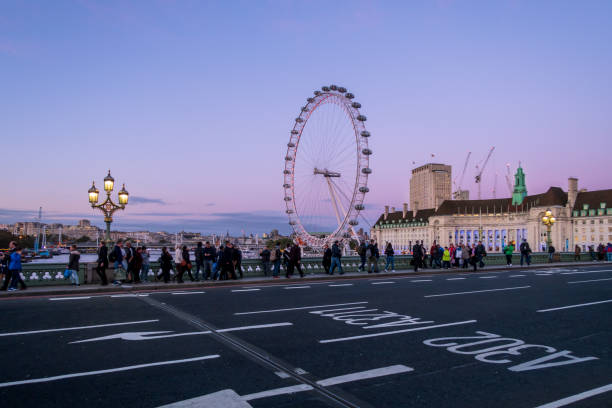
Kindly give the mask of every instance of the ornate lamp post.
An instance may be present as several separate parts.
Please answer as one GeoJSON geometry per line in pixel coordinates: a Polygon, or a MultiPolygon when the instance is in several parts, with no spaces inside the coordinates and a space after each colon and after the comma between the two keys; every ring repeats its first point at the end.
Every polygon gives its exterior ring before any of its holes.
{"type": "Polygon", "coordinates": [[[107,194],[106,200],[98,205],[99,191],[95,186],[95,182],[92,183],[92,187],[88,190],[89,200],[92,208],[100,209],[104,214],[104,220],[106,224],[106,235],[105,240],[108,247],[111,243],[110,232],[110,226],[113,220],[112,216],[115,211],[124,209],[128,202],[129,194],[125,189],[125,184],[118,194],[119,205],[115,204],[111,199],[111,193],[114,187],[114,180],[109,171],[104,180],[104,189],[107,194]]]}
{"type": "Polygon", "coordinates": [[[552,216],[552,212],[549,210],[547,210],[542,218],[542,222],[547,228],[547,248],[550,248],[551,245],[552,247],[551,229],[552,226],[556,221],[555,217],[552,216]]]}

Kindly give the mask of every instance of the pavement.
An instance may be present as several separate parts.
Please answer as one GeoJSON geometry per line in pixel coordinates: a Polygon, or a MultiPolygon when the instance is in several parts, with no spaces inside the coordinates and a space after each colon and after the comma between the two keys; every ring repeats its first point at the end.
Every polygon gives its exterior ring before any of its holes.
{"type": "Polygon", "coordinates": [[[218,282],[207,286],[165,286],[166,290],[149,289],[144,285],[125,292],[92,293],[81,287],[62,295],[27,289],[28,297],[5,296],[0,299],[0,347],[6,351],[0,371],[0,400],[5,407],[125,406],[136,407],[468,407],[612,407],[612,263],[491,269],[466,273],[454,270],[416,275],[403,273],[299,280],[218,282]]]}

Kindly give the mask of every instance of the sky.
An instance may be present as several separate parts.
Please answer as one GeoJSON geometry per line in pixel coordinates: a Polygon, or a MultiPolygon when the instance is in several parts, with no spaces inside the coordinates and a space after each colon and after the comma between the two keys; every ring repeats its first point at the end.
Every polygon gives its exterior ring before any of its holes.
{"type": "Polygon", "coordinates": [[[347,87],[362,105],[372,151],[365,216],[372,223],[387,204],[399,208],[409,200],[410,169],[431,161],[452,164],[454,179],[458,179],[468,151],[473,153],[462,185],[476,198],[475,165],[483,161],[490,147],[496,147],[483,175],[482,197],[507,196],[506,163],[513,173],[521,162],[530,195],[546,191],[550,185],[567,189],[567,177],[579,177],[579,188],[610,189],[612,116],[612,1],[451,1],[361,1],[233,0],[219,1],[5,0],[0,3],[0,169],[3,175],[0,197],[0,223],[32,220],[42,205],[44,221],[73,223],[82,217],[102,226],[102,215],[87,204],[87,190],[94,179],[99,187],[109,168],[119,185],[124,182],[131,198],[126,210],[115,215],[115,229],[251,233],[290,230],[285,213],[282,172],[289,134],[300,109],[313,91],[331,83],[347,87]]]}

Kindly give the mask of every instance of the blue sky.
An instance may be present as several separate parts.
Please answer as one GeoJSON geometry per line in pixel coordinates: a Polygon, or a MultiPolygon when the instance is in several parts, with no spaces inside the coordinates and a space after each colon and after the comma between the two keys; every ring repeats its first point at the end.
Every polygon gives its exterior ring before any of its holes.
{"type": "Polygon", "coordinates": [[[452,164],[456,175],[468,151],[474,152],[464,184],[475,196],[474,165],[485,157],[489,146],[497,146],[483,182],[483,195],[491,197],[495,176],[498,172],[497,196],[508,195],[504,182],[505,164],[524,165],[529,193],[541,193],[553,184],[565,188],[570,175],[580,178],[580,188],[610,188],[612,111],[612,3],[608,1],[216,1],[4,1],[0,5],[0,131],[2,146],[3,193],[0,199],[0,222],[15,221],[15,210],[35,212],[42,205],[49,221],[86,217],[100,225],[103,218],[88,207],[85,194],[94,178],[100,185],[109,167],[118,182],[125,183],[134,201],[116,217],[116,228],[264,232],[274,228],[289,231],[283,212],[282,171],[284,152],[295,116],[313,90],[332,83],[346,86],[364,106],[373,151],[366,217],[374,220],[385,204],[398,206],[407,201],[410,169],[431,160],[452,164]]]}

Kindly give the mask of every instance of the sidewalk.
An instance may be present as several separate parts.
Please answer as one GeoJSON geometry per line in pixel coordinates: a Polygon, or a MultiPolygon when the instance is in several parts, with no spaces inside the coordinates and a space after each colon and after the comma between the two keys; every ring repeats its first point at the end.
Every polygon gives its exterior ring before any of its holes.
{"type": "Polygon", "coordinates": [[[199,288],[206,288],[249,285],[277,285],[296,284],[320,281],[406,276],[413,276],[472,273],[487,272],[507,270],[534,270],[567,267],[610,265],[612,263],[604,261],[600,262],[573,262],[537,264],[533,264],[529,267],[517,265],[510,267],[503,265],[486,266],[474,272],[472,268],[464,269],[459,268],[443,269],[421,269],[416,273],[411,270],[399,270],[395,272],[383,272],[370,274],[363,272],[351,272],[340,275],[336,273],[332,276],[322,273],[311,273],[305,274],[304,278],[300,278],[298,274],[294,274],[289,280],[282,275],[277,279],[262,276],[245,278],[236,280],[189,282],[181,283],[171,282],[167,284],[159,282],[155,282],[136,284],[109,285],[105,286],[98,284],[86,284],[79,286],[65,285],[43,286],[31,286],[26,289],[12,292],[0,291],[0,299],[20,297],[90,294],[125,294],[158,291],[172,291],[199,288]]]}

